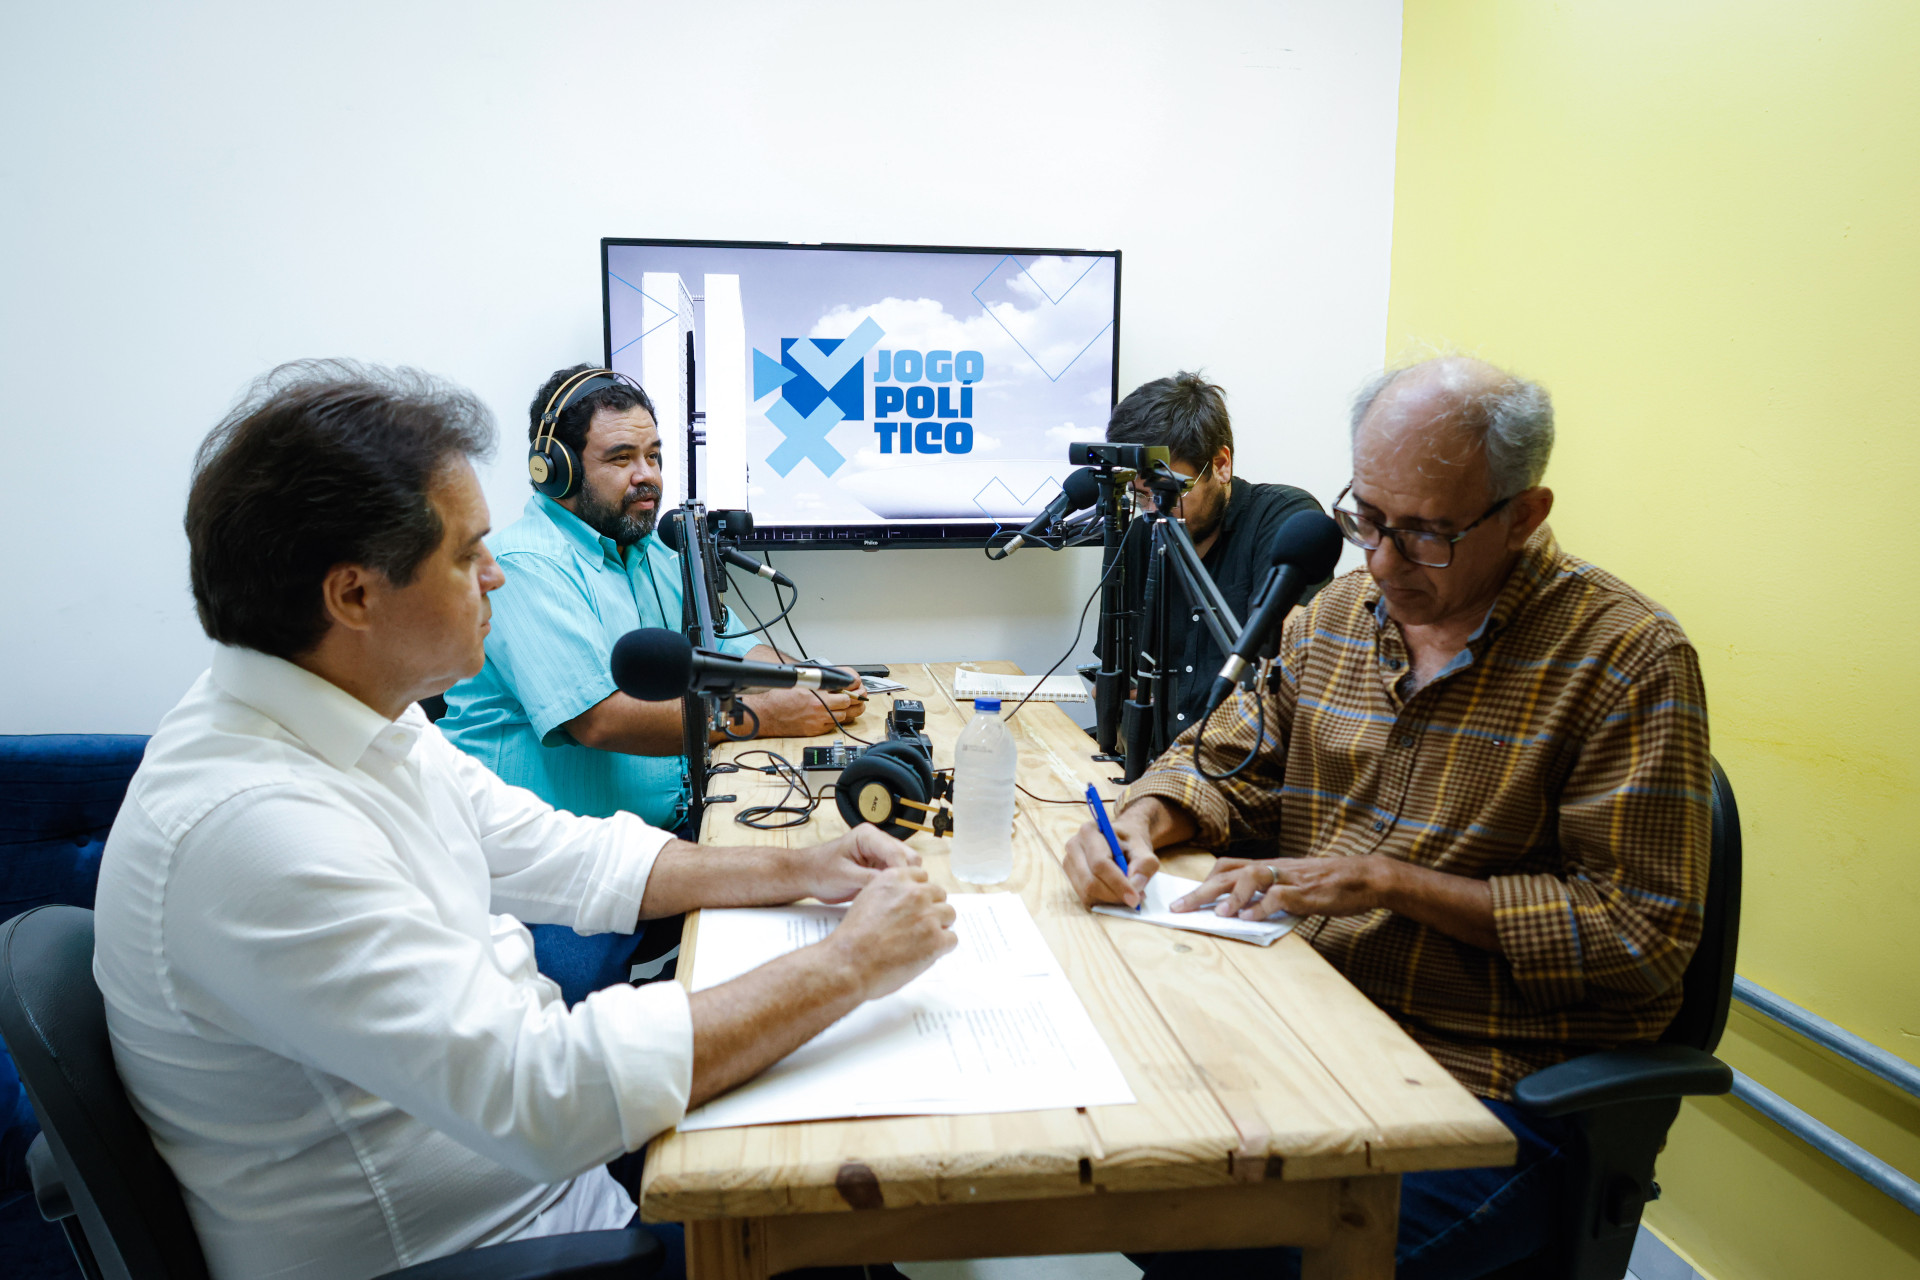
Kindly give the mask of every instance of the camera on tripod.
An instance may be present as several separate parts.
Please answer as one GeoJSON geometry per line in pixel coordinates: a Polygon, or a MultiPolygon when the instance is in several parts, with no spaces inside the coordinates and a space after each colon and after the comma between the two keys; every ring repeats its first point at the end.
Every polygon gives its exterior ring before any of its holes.
{"type": "Polygon", "coordinates": [[[1156,446],[1102,442],[1075,442],[1069,444],[1068,461],[1075,466],[1091,466],[1103,469],[1127,469],[1144,473],[1153,470],[1156,463],[1170,464],[1170,449],[1166,446],[1156,446]]]}

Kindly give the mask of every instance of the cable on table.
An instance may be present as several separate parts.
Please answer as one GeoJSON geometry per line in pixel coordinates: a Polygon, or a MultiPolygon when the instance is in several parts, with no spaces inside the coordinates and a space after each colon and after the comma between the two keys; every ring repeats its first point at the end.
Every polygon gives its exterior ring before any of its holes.
{"type": "Polygon", "coordinates": [[[1093,602],[1097,599],[1107,580],[1124,559],[1123,553],[1128,539],[1134,535],[1135,527],[1139,522],[1130,523],[1110,563],[1090,594],[1081,612],[1074,637],[1065,653],[1035,683],[1033,687],[1004,718],[1010,722],[1035,694],[1041,686],[1077,650],[1084,631],[1085,620],[1093,602]]]}
{"type": "Polygon", "coordinates": [[[743,768],[771,774],[786,784],[786,790],[776,803],[747,806],[734,814],[734,822],[756,830],[779,830],[805,825],[826,795],[812,793],[801,770],[779,754],[766,749],[754,749],[741,752],[736,758],[736,764],[751,756],[766,756],[770,763],[766,766],[739,765],[743,768]],[[796,792],[801,796],[801,804],[790,803],[796,792]],[[776,816],[785,817],[785,821],[768,821],[776,816]]]}

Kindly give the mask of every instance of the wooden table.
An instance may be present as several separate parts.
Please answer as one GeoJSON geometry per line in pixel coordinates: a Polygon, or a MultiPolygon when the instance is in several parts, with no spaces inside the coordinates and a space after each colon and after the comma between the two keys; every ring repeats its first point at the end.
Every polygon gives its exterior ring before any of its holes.
{"type": "MultiPolygon", "coordinates": [[[[1512,1163],[1516,1147],[1506,1128],[1296,934],[1264,947],[1091,914],[1079,903],[1058,861],[1067,838],[1086,817],[1083,804],[1045,804],[1018,796],[1014,877],[1003,888],[1020,893],[1117,1059],[1138,1101],[1135,1105],[1017,1113],[824,1121],[661,1135],[647,1154],[641,1202],[645,1219],[684,1222],[693,1280],[753,1280],[799,1266],[1045,1254],[1301,1245],[1306,1278],[1391,1277],[1401,1172],[1512,1163]]],[[[1039,798],[1077,799],[1092,780],[1111,801],[1119,766],[1092,761],[1093,741],[1054,705],[1032,702],[1010,723],[1020,746],[1020,783],[1039,798]]],[[[784,787],[765,774],[717,775],[710,790],[740,798],[708,809],[703,839],[715,843],[813,843],[846,830],[831,800],[803,828],[760,833],[732,821],[739,806],[775,799],[784,787]]],[[[937,764],[946,765],[971,707],[950,697],[954,665],[898,665],[892,675],[925,703],[937,764]]],[[[945,841],[917,833],[910,843],[949,893],[982,891],[950,877],[945,841]]],[[[801,742],[777,740],[718,750],[721,760],[764,746],[799,764],[801,742]]],[[[877,695],[853,732],[880,738],[889,698],[877,695]]],[[[679,978],[690,980],[698,916],[689,919],[679,978]]],[[[1203,875],[1208,858],[1190,853],[1169,860],[1182,875],[1203,875]]],[[[1012,664],[981,662],[979,668],[1013,673],[1012,664]]]]}

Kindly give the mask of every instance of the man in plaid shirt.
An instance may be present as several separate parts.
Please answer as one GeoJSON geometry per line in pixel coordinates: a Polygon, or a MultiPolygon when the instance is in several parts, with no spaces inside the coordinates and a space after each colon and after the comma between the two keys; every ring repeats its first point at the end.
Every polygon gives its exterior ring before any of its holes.
{"type": "MultiPolygon", "coordinates": [[[[1672,615],[1616,578],[1563,552],[1545,524],[1554,496],[1541,483],[1554,437],[1546,390],[1478,361],[1448,356],[1382,375],[1361,392],[1353,414],[1353,480],[1333,508],[1344,535],[1367,553],[1367,569],[1341,577],[1287,621],[1277,659],[1258,692],[1243,693],[1185,736],[1128,789],[1115,826],[1132,868],[1123,876],[1091,825],[1069,842],[1066,868],[1085,901],[1136,903],[1162,848],[1187,844],[1259,854],[1219,859],[1209,879],[1179,906],[1259,919],[1280,910],[1304,917],[1302,935],[1510,1125],[1521,1144],[1517,1168],[1409,1175],[1403,1182],[1400,1276],[1476,1276],[1542,1248],[1564,1130],[1557,1122],[1521,1117],[1505,1101],[1521,1076],[1583,1053],[1657,1038],[1680,1006],[1681,976],[1701,932],[1709,841],[1709,755],[1704,695],[1695,652],[1672,615]]],[[[1235,1254],[1159,1257],[1151,1277],[1232,1274],[1235,1254]]],[[[1289,1265],[1288,1250],[1244,1256],[1263,1275],[1289,1265]]]]}

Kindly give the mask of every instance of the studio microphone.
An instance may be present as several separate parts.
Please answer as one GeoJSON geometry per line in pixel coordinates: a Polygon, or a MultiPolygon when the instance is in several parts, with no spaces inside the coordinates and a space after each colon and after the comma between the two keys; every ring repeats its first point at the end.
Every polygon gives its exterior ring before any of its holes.
{"type": "Polygon", "coordinates": [[[1272,568],[1251,602],[1251,612],[1212,687],[1202,722],[1224,701],[1258,657],[1279,624],[1309,587],[1329,577],[1341,553],[1343,540],[1335,521],[1318,511],[1300,511],[1285,521],[1277,533],[1271,555],[1272,568]]]}
{"type": "Polygon", "coordinates": [[[1061,492],[1003,548],[999,559],[1009,556],[1030,539],[1038,537],[1045,528],[1068,513],[1093,506],[1099,500],[1099,482],[1094,468],[1084,467],[1070,474],[1062,485],[1061,492]]]}
{"type": "Polygon", "coordinates": [[[851,686],[856,677],[849,672],[812,666],[785,665],[750,661],[712,650],[694,648],[684,634],[663,628],[646,628],[628,632],[615,643],[610,659],[611,674],[619,690],[641,701],[660,702],[677,699],[690,692],[727,691],[740,689],[797,687],[840,691],[851,686]]]}
{"type": "MultiPolygon", "coordinates": [[[[716,550],[722,559],[733,566],[749,571],[776,584],[797,590],[795,583],[785,574],[731,547],[716,541],[716,550]]],[[[655,530],[663,544],[677,553],[684,550],[683,508],[675,508],[662,515],[655,530]]]]}

